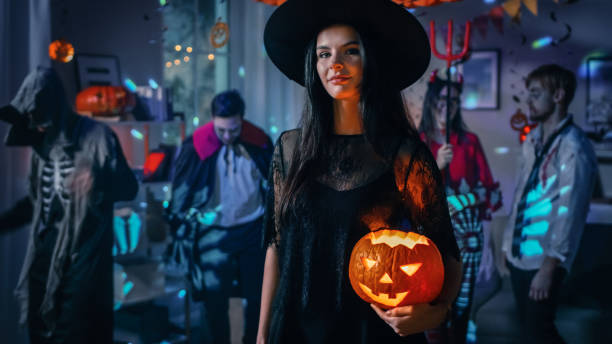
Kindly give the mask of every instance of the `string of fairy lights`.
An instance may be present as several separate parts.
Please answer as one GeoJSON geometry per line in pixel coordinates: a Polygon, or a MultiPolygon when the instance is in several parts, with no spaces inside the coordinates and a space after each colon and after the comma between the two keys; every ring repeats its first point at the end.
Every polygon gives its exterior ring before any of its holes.
{"type": "MultiPolygon", "coordinates": [[[[184,55],[173,60],[169,60],[165,62],[165,67],[170,68],[181,65],[183,63],[189,63],[193,59],[189,56],[193,53],[193,49],[190,45],[183,48],[183,46],[179,44],[174,45],[174,50],[179,54],[184,51],[185,55],[184,55]]],[[[215,53],[208,53],[207,57],[209,61],[215,61],[215,53]]]]}

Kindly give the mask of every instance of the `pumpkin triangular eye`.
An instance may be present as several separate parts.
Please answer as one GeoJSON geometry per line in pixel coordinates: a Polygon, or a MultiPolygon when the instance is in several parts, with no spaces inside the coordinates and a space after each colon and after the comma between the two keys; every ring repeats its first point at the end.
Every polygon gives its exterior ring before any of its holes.
{"type": "Polygon", "coordinates": [[[363,257],[362,258],[362,262],[364,266],[365,266],[367,270],[371,269],[376,263],[376,261],[374,260],[363,257]]]}
{"type": "Polygon", "coordinates": [[[390,277],[386,272],[383,277],[379,280],[379,283],[386,283],[388,284],[393,283],[392,279],[390,277]]]}
{"type": "Polygon", "coordinates": [[[422,265],[422,263],[413,263],[415,264],[411,264],[400,266],[401,270],[410,276],[414,275],[419,269],[422,265]]]}

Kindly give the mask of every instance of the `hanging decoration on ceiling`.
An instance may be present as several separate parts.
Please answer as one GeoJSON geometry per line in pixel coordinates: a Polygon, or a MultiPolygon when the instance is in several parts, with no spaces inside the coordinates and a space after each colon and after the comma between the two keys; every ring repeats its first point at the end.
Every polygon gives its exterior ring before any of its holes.
{"type": "Polygon", "coordinates": [[[491,22],[496,30],[503,35],[504,32],[503,25],[504,10],[502,6],[496,6],[489,11],[484,13],[477,16],[472,19],[474,26],[481,36],[486,39],[488,28],[489,21],[491,22]]]}
{"type": "MultiPolygon", "coordinates": [[[[538,0],[506,0],[501,6],[508,15],[512,20],[514,22],[519,23],[521,16],[521,4],[525,5],[525,6],[534,16],[538,16],[538,0]]],[[[575,3],[579,0],[552,0],[557,4],[570,4],[575,3]]]]}
{"type": "Polygon", "coordinates": [[[55,5],[57,6],[59,15],[58,18],[58,29],[55,36],[60,38],[50,43],[49,48],[49,56],[52,60],[63,63],[67,63],[73,60],[75,51],[73,44],[66,39],[70,34],[72,27],[69,19],[69,8],[66,3],[66,0],[57,0],[55,5]]]}
{"type": "Polygon", "coordinates": [[[59,39],[52,42],[49,46],[49,57],[53,60],[65,63],[69,62],[73,59],[74,55],[74,49],[73,45],[69,42],[63,39],[59,39]]]}
{"type": "Polygon", "coordinates": [[[519,133],[519,141],[521,144],[525,141],[527,134],[537,126],[537,124],[531,124],[529,123],[527,115],[524,114],[521,109],[517,109],[514,115],[511,117],[510,122],[511,128],[519,133]]]}
{"type": "MultiPolygon", "coordinates": [[[[553,40],[551,43],[553,46],[557,46],[561,43],[567,41],[571,36],[572,32],[572,28],[569,24],[565,23],[561,23],[564,25],[565,30],[566,30],[564,35],[558,38],[553,40]]],[[[550,14],[550,17],[553,22],[558,23],[558,20],[555,12],[553,10],[550,14]]]]}
{"type": "Polygon", "coordinates": [[[229,28],[228,24],[222,21],[221,16],[217,20],[216,24],[212,27],[210,35],[210,42],[213,47],[218,49],[226,45],[229,39],[229,28]]]}
{"type": "Polygon", "coordinates": [[[524,4],[527,8],[534,16],[538,16],[538,0],[508,0],[502,4],[503,8],[513,21],[518,22],[520,21],[521,11],[521,4],[524,4]]]}
{"type": "MultiPolygon", "coordinates": [[[[461,0],[391,0],[394,2],[406,8],[426,7],[438,5],[444,3],[463,1],[461,0]]],[[[255,0],[269,5],[275,6],[279,6],[287,0],[255,0]]]]}

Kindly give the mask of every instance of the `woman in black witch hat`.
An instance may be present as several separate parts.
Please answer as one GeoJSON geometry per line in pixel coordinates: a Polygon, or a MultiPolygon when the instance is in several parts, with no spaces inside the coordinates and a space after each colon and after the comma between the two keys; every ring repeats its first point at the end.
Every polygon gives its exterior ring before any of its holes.
{"type": "Polygon", "coordinates": [[[400,91],[420,78],[429,63],[430,54],[427,36],[416,19],[401,7],[387,0],[289,0],[272,14],[265,29],[264,39],[268,55],[278,68],[291,79],[306,87],[307,97],[300,128],[283,133],[276,144],[271,171],[264,240],[267,247],[258,338],[258,343],[425,343],[423,331],[437,326],[444,319],[459,289],[461,269],[440,174],[435,161],[407,119],[400,91]],[[433,240],[442,253],[445,267],[445,282],[440,296],[430,304],[420,304],[384,311],[361,300],[351,288],[348,276],[348,263],[352,247],[364,234],[382,227],[401,228],[420,233],[433,240]]]}

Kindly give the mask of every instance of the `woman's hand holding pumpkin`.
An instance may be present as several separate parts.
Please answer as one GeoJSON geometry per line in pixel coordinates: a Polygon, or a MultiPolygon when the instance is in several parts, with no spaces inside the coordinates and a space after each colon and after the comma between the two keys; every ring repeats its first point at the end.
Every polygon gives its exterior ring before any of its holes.
{"type": "Polygon", "coordinates": [[[449,304],[446,302],[439,302],[434,305],[428,303],[424,303],[394,308],[386,311],[373,304],[371,306],[381,319],[385,321],[398,335],[405,336],[425,331],[437,327],[445,318],[449,309],[449,304]]]}

